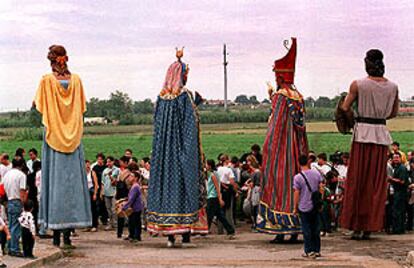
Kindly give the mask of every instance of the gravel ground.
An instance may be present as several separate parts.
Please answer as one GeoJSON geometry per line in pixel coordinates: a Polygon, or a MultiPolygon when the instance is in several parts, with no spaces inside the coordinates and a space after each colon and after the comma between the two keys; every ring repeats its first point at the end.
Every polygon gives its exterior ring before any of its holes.
{"type": "Polygon", "coordinates": [[[59,268],[70,267],[336,267],[340,268],[351,267],[367,267],[380,268],[405,267],[405,258],[409,250],[414,248],[413,234],[394,236],[379,234],[374,235],[371,241],[353,241],[339,233],[322,238],[322,258],[315,260],[307,260],[301,257],[302,251],[302,243],[291,244],[287,243],[274,245],[269,243],[272,237],[264,234],[252,233],[246,226],[238,229],[236,240],[228,240],[226,236],[212,235],[205,237],[193,237],[194,248],[182,248],[179,240],[176,248],[170,249],[166,248],[166,237],[150,237],[144,233],[143,241],[135,244],[116,238],[115,232],[101,230],[96,233],[79,232],[79,237],[74,238],[74,244],[78,247],[74,251],[66,252],[66,257],[46,266],[59,268]]]}

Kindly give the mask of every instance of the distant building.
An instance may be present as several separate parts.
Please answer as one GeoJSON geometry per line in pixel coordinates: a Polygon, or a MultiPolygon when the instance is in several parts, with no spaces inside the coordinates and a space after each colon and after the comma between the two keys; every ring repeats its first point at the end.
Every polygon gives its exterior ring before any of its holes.
{"type": "Polygon", "coordinates": [[[414,106],[410,107],[401,107],[399,108],[399,112],[400,114],[409,113],[414,113],[414,106]]]}
{"type": "Polygon", "coordinates": [[[84,123],[86,126],[101,125],[107,125],[109,120],[107,118],[103,117],[85,117],[84,119],[84,123]]]}
{"type": "MultiPolygon", "coordinates": [[[[215,100],[206,100],[205,104],[207,105],[214,106],[224,106],[224,100],[217,99],[215,100]]],[[[234,103],[232,101],[228,100],[227,103],[229,105],[234,105],[234,103]]]]}

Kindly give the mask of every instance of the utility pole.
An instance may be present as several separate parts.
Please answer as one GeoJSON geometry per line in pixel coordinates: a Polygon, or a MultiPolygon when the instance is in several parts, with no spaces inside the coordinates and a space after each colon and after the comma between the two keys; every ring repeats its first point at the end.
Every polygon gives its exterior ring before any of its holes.
{"type": "Polygon", "coordinates": [[[224,44],[223,48],[223,52],[224,60],[223,58],[224,72],[224,110],[227,111],[227,65],[228,63],[226,58],[227,54],[226,49],[226,44],[224,44]]]}

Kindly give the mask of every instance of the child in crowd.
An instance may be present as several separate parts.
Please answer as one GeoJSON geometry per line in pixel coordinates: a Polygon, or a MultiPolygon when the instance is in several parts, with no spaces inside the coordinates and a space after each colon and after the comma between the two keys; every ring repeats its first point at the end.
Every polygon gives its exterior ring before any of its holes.
{"type": "MultiPolygon", "coordinates": [[[[127,180],[128,182],[130,175],[131,177],[131,172],[128,168],[128,164],[130,160],[130,158],[126,156],[122,156],[119,160],[120,169],[120,173],[116,182],[116,192],[115,197],[116,203],[120,205],[124,202],[124,200],[128,198],[128,191],[129,193],[128,185],[127,180]]],[[[123,228],[125,224],[125,218],[123,217],[118,217],[117,220],[117,236],[118,238],[122,238],[123,230],[123,228]]]]}
{"type": "Polygon", "coordinates": [[[32,214],[33,208],[33,203],[30,199],[28,201],[24,203],[24,210],[19,218],[19,223],[20,221],[22,235],[23,251],[24,257],[29,258],[35,258],[33,254],[33,247],[34,249],[36,231],[35,227],[34,218],[32,214]]]}
{"type": "Polygon", "coordinates": [[[136,242],[141,241],[141,213],[143,209],[143,204],[141,196],[141,189],[139,185],[139,181],[141,177],[137,171],[133,171],[129,179],[132,186],[129,192],[128,197],[128,202],[124,205],[123,210],[125,211],[128,209],[130,209],[132,213],[128,217],[129,239],[130,242],[136,242]]]}
{"type": "MultiPolygon", "coordinates": [[[[11,239],[11,236],[7,226],[1,217],[0,218],[0,227],[1,239],[6,241],[1,241],[2,244],[7,241],[11,239]]],[[[0,254],[0,268],[4,268],[8,266],[2,262],[2,257],[4,253],[4,249],[2,246],[2,251],[0,254]]]]}
{"type": "Polygon", "coordinates": [[[341,214],[342,205],[344,194],[344,186],[340,185],[339,185],[335,194],[333,202],[335,219],[334,220],[334,229],[336,230],[340,227],[339,225],[341,214]]]}
{"type": "Polygon", "coordinates": [[[325,236],[327,233],[331,233],[331,191],[327,185],[325,179],[321,184],[322,200],[323,204],[322,211],[320,214],[321,218],[321,236],[325,236]]]}

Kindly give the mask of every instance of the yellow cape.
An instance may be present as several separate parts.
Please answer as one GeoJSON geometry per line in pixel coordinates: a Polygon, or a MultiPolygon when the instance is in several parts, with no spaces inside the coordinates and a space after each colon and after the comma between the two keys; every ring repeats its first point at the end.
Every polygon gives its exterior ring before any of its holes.
{"type": "Polygon", "coordinates": [[[42,122],[46,129],[46,133],[45,138],[48,145],[55,150],[64,153],[71,153],[75,151],[80,144],[83,133],[83,115],[86,110],[86,101],[81,80],[78,75],[72,73],[68,88],[64,89],[53,74],[48,74],[43,76],[37,91],[35,99],[36,108],[42,115],[42,122]]]}

